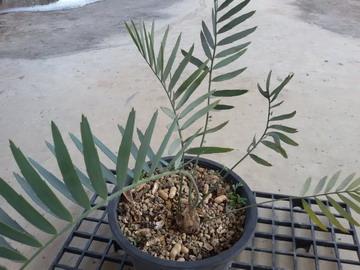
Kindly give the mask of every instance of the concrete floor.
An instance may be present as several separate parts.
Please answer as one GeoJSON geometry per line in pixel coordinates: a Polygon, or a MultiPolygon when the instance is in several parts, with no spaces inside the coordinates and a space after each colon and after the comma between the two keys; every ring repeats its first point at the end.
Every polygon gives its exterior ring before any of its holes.
{"type": "MultiPolygon", "coordinates": [[[[149,21],[154,17],[157,21],[157,34],[162,33],[168,23],[172,26],[171,42],[179,32],[183,32],[183,47],[187,47],[195,40],[200,51],[198,36],[201,19],[209,20],[210,1],[201,0],[165,1],[124,1],[107,0],[80,9],[50,13],[0,15],[0,175],[9,181],[13,181],[12,171],[17,170],[8,147],[8,139],[12,138],[24,151],[50,168],[54,167],[54,161],[42,141],[51,138],[49,122],[54,119],[65,135],[68,131],[79,134],[79,123],[82,112],[89,117],[94,132],[113,149],[117,149],[120,137],[115,124],[124,122],[132,106],[138,110],[138,124],[143,127],[155,109],[167,103],[159,85],[144,63],[121,26],[121,21],[142,17],[149,21]]],[[[218,143],[237,149],[228,155],[217,155],[212,158],[229,165],[244,153],[254,134],[262,133],[266,106],[256,90],[256,82],[263,83],[269,70],[273,70],[274,78],[281,79],[291,72],[295,72],[295,77],[282,95],[286,102],[283,112],[297,109],[298,115],[290,124],[300,130],[294,138],[301,144],[296,148],[289,148],[289,158],[285,160],[263,148],[257,150],[276,166],[269,168],[260,167],[247,159],[236,171],[256,190],[296,194],[307,177],[312,176],[316,179],[343,169],[344,174],[359,171],[360,142],[360,96],[359,81],[360,59],[359,2],[354,0],[340,1],[281,0],[259,1],[254,0],[249,8],[257,9],[256,17],[247,25],[259,25],[258,30],[251,37],[252,45],[238,65],[249,67],[244,74],[232,82],[233,86],[250,89],[250,94],[234,100],[237,111],[217,113],[214,117],[214,123],[230,119],[230,123],[224,132],[208,138],[208,145],[218,143]]],[[[56,253],[61,240],[46,251],[29,269],[45,269],[56,253]]],[[[163,134],[167,122],[162,115],[158,130],[159,134],[163,134]]],[[[80,157],[75,149],[70,148],[78,162],[80,157]]],[[[158,145],[161,135],[155,138],[154,144],[158,145]]]]}

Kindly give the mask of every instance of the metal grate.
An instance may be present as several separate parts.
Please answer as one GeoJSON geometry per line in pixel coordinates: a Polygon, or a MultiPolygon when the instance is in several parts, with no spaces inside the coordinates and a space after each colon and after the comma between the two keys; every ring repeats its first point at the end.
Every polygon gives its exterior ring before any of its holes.
{"type": "MultiPolygon", "coordinates": [[[[360,269],[360,247],[358,237],[354,227],[339,216],[342,223],[349,231],[345,233],[333,227],[324,216],[320,217],[324,224],[328,224],[328,232],[323,231],[311,222],[300,206],[302,204],[297,200],[281,200],[259,206],[259,216],[255,236],[249,245],[236,259],[229,270],[241,269],[252,270],[273,270],[288,269],[299,270],[303,269],[310,270],[314,269],[319,270],[345,270],[360,269]]],[[[128,256],[114,242],[111,238],[111,234],[107,219],[106,208],[101,208],[90,216],[82,220],[77,224],[59,252],[50,269],[107,269],[134,270],[128,256]]],[[[286,196],[261,192],[254,192],[258,203],[271,199],[279,199],[286,198],[286,196]]],[[[315,212],[320,215],[314,201],[308,200],[315,212]]],[[[339,203],[345,210],[350,211],[346,205],[339,203]]],[[[326,202],[330,210],[335,214],[335,210],[326,202]]],[[[91,202],[96,204],[96,196],[91,202]]]]}

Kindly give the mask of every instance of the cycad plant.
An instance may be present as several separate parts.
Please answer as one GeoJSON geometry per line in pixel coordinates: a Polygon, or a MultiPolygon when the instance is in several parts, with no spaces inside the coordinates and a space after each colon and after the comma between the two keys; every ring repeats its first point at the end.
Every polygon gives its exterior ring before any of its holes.
{"type": "MultiPolygon", "coordinates": [[[[199,156],[229,152],[234,149],[204,144],[206,136],[217,132],[227,125],[227,121],[210,127],[210,116],[216,116],[216,112],[235,109],[226,103],[226,99],[245,95],[249,91],[240,87],[224,88],[222,84],[235,78],[245,71],[245,67],[231,68],[238,65],[240,57],[245,53],[251,42],[243,42],[256,28],[243,29],[242,24],[254,15],[255,11],[243,12],[250,0],[240,2],[233,0],[219,1],[215,0],[211,15],[212,21],[211,26],[202,21],[200,39],[203,55],[194,56],[194,44],[188,49],[181,49],[181,35],[179,35],[173,47],[168,48],[167,42],[169,26],[165,31],[160,41],[155,42],[155,26],[153,22],[150,28],[143,23],[136,24],[132,21],[125,24],[134,43],[146,62],[157,78],[168,100],[168,105],[159,109],[170,118],[166,134],[155,134],[158,111],[151,118],[146,130],[135,129],[135,109],[130,112],[125,125],[118,125],[122,138],[117,152],[112,151],[92,133],[87,117],[83,116],[80,124],[81,138],[71,133],[70,136],[76,147],[83,154],[86,173],[73,163],[70,153],[56,124],[51,122],[52,143],[46,142],[47,146],[56,159],[62,176],[57,176],[36,161],[25,154],[10,140],[10,148],[22,175],[13,173],[21,189],[20,193],[0,177],[0,194],[8,203],[0,207],[0,257],[21,263],[21,269],[25,268],[34,258],[60,235],[66,232],[83,218],[99,208],[107,205],[109,201],[143,184],[176,174],[185,176],[190,182],[191,190],[195,191],[192,201],[184,210],[196,215],[196,211],[201,205],[197,192],[197,180],[193,170],[198,161],[199,156]],[[17,220],[8,214],[7,207],[11,207],[27,222],[48,236],[44,243],[21,226],[17,220]],[[71,201],[85,210],[77,216],[72,215],[64,205],[64,201],[71,201]],[[29,257],[25,257],[20,250],[13,248],[16,243],[32,247],[36,251],[29,257]],[[107,156],[116,170],[115,174],[99,160],[98,150],[107,156]],[[56,228],[49,218],[44,217],[45,212],[66,223],[62,228],[56,228]],[[153,135],[164,137],[156,150],[150,145],[153,135]],[[163,158],[168,149],[176,149],[173,157],[165,162],[163,158]],[[89,198],[94,193],[102,199],[91,205],[89,198]],[[109,193],[106,183],[111,183],[117,187],[115,192],[109,193]],[[206,93],[199,93],[199,85],[206,85],[206,93]],[[191,155],[191,160],[186,162],[184,158],[186,154],[191,155]],[[132,179],[131,184],[125,184],[128,178],[132,179]],[[192,132],[194,125],[199,126],[192,132]]],[[[253,136],[244,155],[240,157],[230,166],[224,166],[223,172],[230,172],[249,156],[256,163],[266,166],[273,166],[270,162],[259,156],[258,152],[259,146],[264,146],[287,159],[285,145],[298,146],[290,137],[296,129],[283,124],[283,121],[295,117],[296,111],[278,115],[277,109],[285,102],[279,98],[282,91],[294,75],[289,75],[279,84],[273,87],[270,71],[263,86],[257,84],[257,89],[267,103],[266,125],[260,136],[253,136]]],[[[335,216],[325,205],[323,199],[327,199],[334,208],[347,220],[352,224],[359,225],[353,216],[342,208],[337,201],[341,200],[353,210],[360,214],[360,179],[351,174],[338,184],[339,172],[329,178],[323,178],[312,188],[310,178],[306,181],[302,194],[289,198],[301,200],[304,209],[315,224],[322,229],[327,230],[327,228],[307,203],[308,198],[314,199],[322,212],[332,224],[341,230],[346,230],[335,216]]],[[[194,224],[195,227],[183,226],[186,221],[178,221],[179,229],[189,233],[199,228],[199,224],[194,224]]],[[[239,211],[257,205],[244,205],[231,211],[239,211]]],[[[4,264],[0,269],[6,269],[4,264]]]]}

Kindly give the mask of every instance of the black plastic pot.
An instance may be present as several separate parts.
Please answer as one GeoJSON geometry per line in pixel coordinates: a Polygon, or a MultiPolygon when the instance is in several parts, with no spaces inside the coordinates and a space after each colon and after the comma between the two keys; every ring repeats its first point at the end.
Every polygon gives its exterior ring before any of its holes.
{"type": "MultiPolygon", "coordinates": [[[[113,237],[121,247],[130,257],[136,270],[221,270],[228,269],[228,267],[234,257],[238,255],[240,251],[244,249],[249,241],[253,237],[257,221],[257,208],[253,207],[246,209],[246,215],[243,234],[239,240],[230,248],[220,253],[215,256],[196,261],[179,262],[175,261],[160,259],[140,250],[130,243],[128,239],[123,235],[118,222],[118,210],[119,197],[110,201],[108,208],[108,216],[109,224],[113,234],[113,237]]],[[[241,183],[243,188],[239,188],[239,194],[243,197],[247,198],[248,204],[255,204],[255,198],[252,192],[244,181],[236,174],[231,172],[225,180],[230,182],[232,184],[241,183]]],[[[213,161],[202,158],[199,158],[199,164],[200,166],[219,171],[223,168],[223,166],[213,161]]],[[[192,157],[186,157],[185,160],[189,160],[192,157]]]]}

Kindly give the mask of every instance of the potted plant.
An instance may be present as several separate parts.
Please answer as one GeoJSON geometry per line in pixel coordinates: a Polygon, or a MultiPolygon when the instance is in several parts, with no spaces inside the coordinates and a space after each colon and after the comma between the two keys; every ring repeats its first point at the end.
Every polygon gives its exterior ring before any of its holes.
{"type": "MultiPolygon", "coordinates": [[[[122,137],[117,154],[113,152],[92,133],[87,118],[83,115],[80,127],[82,138],[69,134],[75,145],[83,154],[86,174],[74,164],[56,123],[51,123],[53,143],[46,144],[55,157],[61,173],[61,179],[36,161],[28,157],[10,140],[10,148],[22,175],[15,173],[15,177],[29,199],[25,198],[0,177],[0,194],[15,211],[34,227],[50,236],[44,243],[22,227],[16,219],[8,215],[4,207],[0,207],[0,257],[21,263],[21,269],[25,268],[35,257],[59,236],[97,209],[108,205],[109,221],[115,240],[130,254],[137,269],[224,269],[235,255],[243,249],[254,233],[257,217],[256,202],[248,186],[233,170],[248,157],[265,167],[272,164],[255,153],[258,147],[263,146],[287,158],[284,144],[298,146],[290,136],[298,130],[280,123],[295,116],[296,112],[278,114],[277,109],[284,102],[279,100],[280,93],[292,78],[292,73],[274,87],[269,73],[264,87],[258,83],[257,87],[267,104],[266,126],[261,136],[254,136],[247,148],[246,154],[238,159],[232,166],[226,166],[200,157],[204,155],[229,152],[233,149],[205,144],[205,137],[224,128],[228,122],[210,126],[210,115],[218,111],[234,109],[223,101],[230,97],[234,98],[246,94],[248,90],[221,88],[222,82],[230,80],[244,72],[245,67],[228,72],[222,69],[240,58],[250,43],[239,42],[255,31],[255,27],[238,31],[242,23],[253,15],[254,11],[242,13],[250,0],[241,1],[227,0],[219,2],[215,0],[212,12],[212,28],[203,21],[200,38],[204,56],[198,58],[194,54],[194,45],[188,50],[181,50],[182,57],[177,64],[176,57],[180,47],[181,34],[167,56],[167,45],[168,27],[156,51],[154,23],[149,31],[144,23],[137,26],[133,21],[125,26],[139,51],[159,81],[169,102],[169,106],[160,108],[170,119],[166,134],[159,134],[155,131],[158,112],[154,113],[145,131],[135,130],[135,110],[130,111],[126,124],[119,127],[122,137]],[[9,243],[8,239],[37,249],[30,257],[26,257],[9,243]],[[63,204],[63,198],[85,208],[82,214],[73,216],[63,204]],[[98,148],[114,163],[115,171],[110,170],[99,159],[98,148]],[[43,216],[46,212],[67,224],[60,229],[56,229],[51,220],[43,216]],[[150,145],[153,135],[164,136],[156,152],[150,145]],[[95,193],[99,198],[94,205],[90,204],[89,193],[95,193]],[[167,149],[173,149],[174,154],[167,158],[165,153],[167,149]],[[206,93],[199,93],[201,84],[207,86],[206,93]],[[110,182],[114,188],[109,194],[107,186],[110,182]],[[185,75],[189,67],[193,69],[189,76],[185,75]],[[196,129],[192,128],[201,121],[205,121],[196,129]]],[[[307,202],[308,197],[315,200],[321,212],[340,230],[346,230],[335,216],[325,205],[322,198],[326,198],[339,214],[352,224],[359,225],[352,215],[341,207],[335,200],[339,199],[360,214],[360,178],[354,179],[354,173],[338,183],[339,172],[328,178],[324,177],[312,188],[310,178],[305,183],[301,195],[289,197],[301,201],[303,208],[318,228],[328,230],[307,202]]]]}

